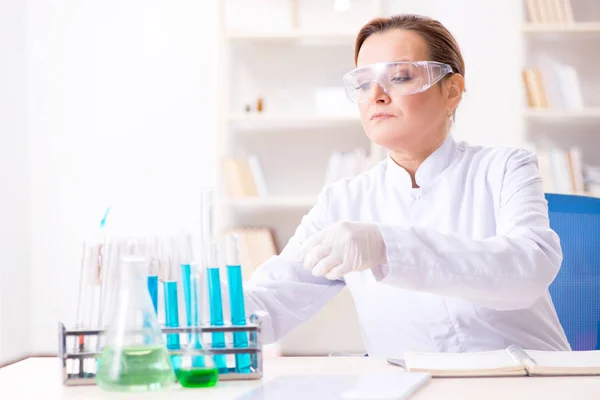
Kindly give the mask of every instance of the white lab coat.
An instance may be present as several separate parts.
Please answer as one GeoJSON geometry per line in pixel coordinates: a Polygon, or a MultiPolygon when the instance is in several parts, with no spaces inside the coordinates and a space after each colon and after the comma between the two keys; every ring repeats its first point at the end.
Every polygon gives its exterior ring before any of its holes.
{"type": "Polygon", "coordinates": [[[416,174],[417,189],[413,188],[409,174],[389,158],[355,178],[342,180],[325,188],[314,207],[302,220],[293,237],[279,256],[270,259],[258,269],[246,285],[247,311],[266,311],[269,315],[264,321],[264,337],[267,342],[275,341],[314,314],[347,285],[354,299],[366,348],[370,355],[402,357],[404,351],[453,352],[496,350],[515,343],[529,349],[552,350],[568,350],[569,346],[548,292],[548,287],[560,268],[562,254],[558,237],[549,227],[547,206],[535,155],[528,151],[507,147],[489,148],[457,143],[449,135],[445,142],[423,162],[416,174]],[[376,222],[386,243],[388,265],[346,275],[343,280],[334,281],[314,276],[294,259],[299,246],[309,236],[340,220],[376,222]]]}

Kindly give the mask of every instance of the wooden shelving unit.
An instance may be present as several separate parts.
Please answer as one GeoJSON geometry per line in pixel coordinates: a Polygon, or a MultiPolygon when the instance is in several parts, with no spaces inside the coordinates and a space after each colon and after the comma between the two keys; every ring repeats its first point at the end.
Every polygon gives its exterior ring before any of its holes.
{"type": "Polygon", "coordinates": [[[525,21],[521,27],[521,32],[524,48],[525,67],[530,75],[523,91],[528,93],[529,103],[534,102],[536,107],[526,108],[522,113],[528,137],[538,151],[540,169],[547,191],[572,194],[584,193],[580,183],[586,165],[600,165],[600,158],[596,149],[600,147],[600,97],[595,94],[600,88],[600,77],[588,67],[597,63],[600,57],[600,3],[593,0],[558,0],[554,2],[530,2],[523,0],[525,21]],[[569,168],[569,174],[560,173],[564,168],[569,168]],[[566,182],[566,175],[570,176],[570,182],[566,182]],[[534,99],[543,100],[541,104],[534,99]]]}
{"type": "Polygon", "coordinates": [[[525,23],[522,27],[522,32],[527,34],[532,33],[586,33],[600,34],[600,22],[576,22],[578,23],[566,24],[543,24],[525,23]]]}
{"type": "MultiPolygon", "coordinates": [[[[357,109],[355,113],[324,113],[317,109],[311,91],[321,87],[341,87],[341,78],[344,72],[352,68],[352,52],[359,25],[343,25],[346,20],[364,21],[381,14],[387,0],[367,0],[353,3],[348,13],[339,14],[339,23],[332,28],[322,27],[317,19],[330,12],[332,20],[337,16],[329,3],[299,0],[288,0],[275,4],[280,13],[279,18],[265,16],[265,23],[259,22],[249,27],[243,17],[237,15],[237,26],[228,18],[226,1],[238,1],[228,9],[238,13],[246,5],[238,0],[223,0],[221,7],[221,75],[220,122],[218,140],[218,158],[256,155],[261,162],[268,190],[267,197],[232,197],[228,195],[225,175],[219,165],[217,196],[218,206],[215,227],[217,231],[255,223],[254,212],[261,216],[264,224],[276,232],[280,230],[290,232],[289,221],[282,222],[281,214],[287,212],[296,215],[303,210],[307,212],[316,203],[316,198],[325,183],[327,158],[333,152],[350,152],[354,148],[362,148],[369,156],[370,166],[384,157],[384,151],[370,142],[364,133],[357,109]],[[259,96],[264,97],[265,106],[262,112],[244,110],[249,102],[254,109],[253,100],[259,96]],[[288,97],[281,99],[277,97],[279,89],[289,91],[288,97]],[[284,27],[281,21],[290,21],[284,27]],[[286,12],[283,3],[289,4],[286,12]],[[302,62],[306,67],[297,67],[302,62]]],[[[300,223],[299,217],[293,224],[300,223]]]]}
{"type": "Polygon", "coordinates": [[[598,119],[598,123],[600,124],[600,107],[588,107],[581,109],[575,109],[571,110],[567,109],[527,109],[523,112],[525,117],[531,119],[555,121],[559,121],[566,124],[575,123],[579,120],[594,120],[598,119]]]}

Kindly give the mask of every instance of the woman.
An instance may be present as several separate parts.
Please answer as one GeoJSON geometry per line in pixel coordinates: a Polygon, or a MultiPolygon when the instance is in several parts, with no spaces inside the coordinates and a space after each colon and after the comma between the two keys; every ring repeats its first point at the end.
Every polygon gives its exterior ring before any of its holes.
{"type": "Polygon", "coordinates": [[[485,148],[455,142],[449,132],[464,89],[465,65],[455,38],[438,22],[422,16],[404,15],[373,20],[362,28],[355,43],[355,69],[343,77],[349,99],[357,103],[368,138],[390,151],[387,159],[353,179],[344,179],[325,188],[313,209],[304,218],[280,256],[274,257],[259,268],[247,284],[247,310],[268,312],[264,328],[267,341],[274,341],[317,312],[342,288],[347,285],[354,299],[367,352],[376,356],[402,356],[403,351],[454,352],[495,350],[516,344],[528,349],[566,350],[570,349],[547,290],[560,268],[562,257],[558,236],[550,229],[542,183],[534,154],[517,148],[485,148]]]}

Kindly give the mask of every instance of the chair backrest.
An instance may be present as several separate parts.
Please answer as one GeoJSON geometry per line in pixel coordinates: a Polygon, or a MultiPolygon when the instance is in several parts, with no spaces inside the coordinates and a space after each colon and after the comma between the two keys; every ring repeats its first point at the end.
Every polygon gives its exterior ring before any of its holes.
{"type": "Polygon", "coordinates": [[[600,198],[569,195],[545,194],[548,201],[550,225],[560,238],[563,254],[563,261],[561,269],[555,280],[549,288],[558,316],[573,350],[591,350],[600,349],[600,198]]]}

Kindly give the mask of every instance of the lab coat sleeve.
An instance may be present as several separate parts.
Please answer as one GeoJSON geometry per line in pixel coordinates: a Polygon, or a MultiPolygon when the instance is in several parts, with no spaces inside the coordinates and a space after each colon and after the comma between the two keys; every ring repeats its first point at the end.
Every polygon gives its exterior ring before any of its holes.
{"type": "Polygon", "coordinates": [[[458,235],[439,233],[433,229],[379,225],[386,247],[387,264],[373,268],[374,277],[379,281],[403,288],[462,298],[480,306],[501,310],[507,310],[528,308],[545,293],[558,272],[562,261],[562,253],[558,236],[549,226],[547,202],[544,193],[535,154],[524,150],[518,150],[513,152],[506,162],[503,181],[496,218],[496,236],[478,240],[458,235]]]}
{"type": "Polygon", "coordinates": [[[326,304],[346,285],[340,280],[334,281],[321,277],[316,277],[308,270],[303,267],[300,261],[296,259],[296,254],[304,240],[328,225],[327,210],[327,188],[319,197],[316,205],[303,218],[295,233],[279,256],[272,257],[259,267],[245,285],[245,299],[247,313],[258,312],[267,313],[262,318],[263,336],[263,343],[272,343],[280,338],[321,309],[326,304]]]}

